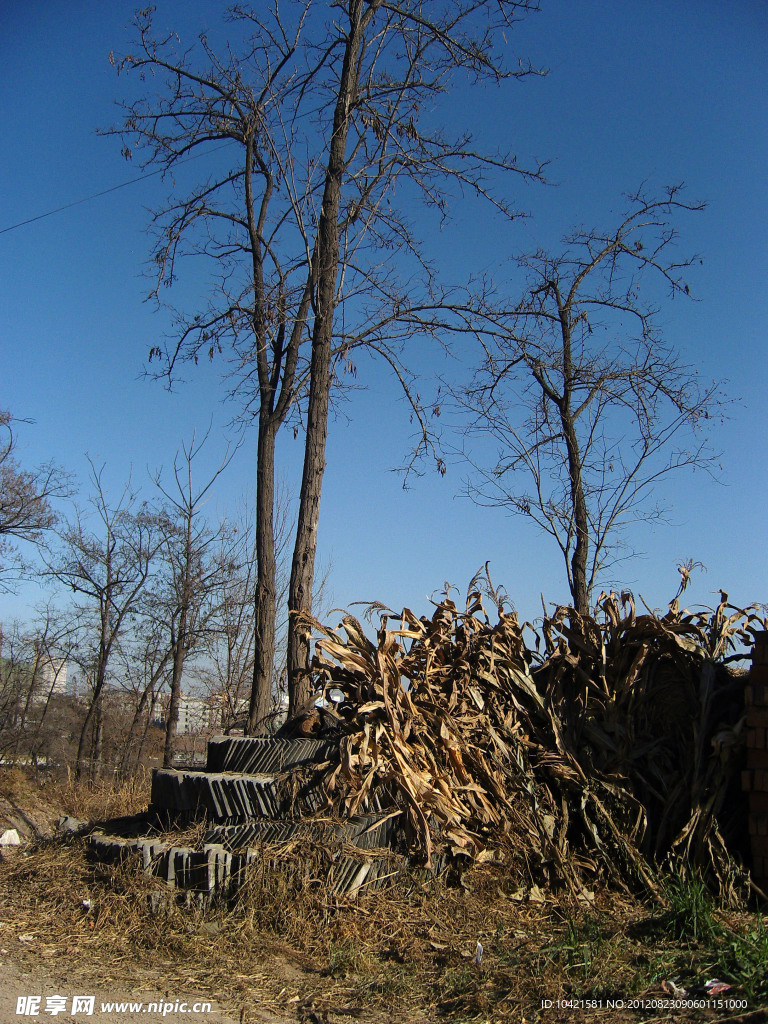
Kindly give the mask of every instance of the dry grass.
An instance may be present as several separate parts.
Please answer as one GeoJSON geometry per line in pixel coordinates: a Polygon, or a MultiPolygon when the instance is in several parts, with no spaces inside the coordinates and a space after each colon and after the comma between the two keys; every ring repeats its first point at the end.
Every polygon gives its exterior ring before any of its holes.
{"type": "Polygon", "coordinates": [[[80,820],[87,821],[105,820],[111,818],[131,815],[145,810],[149,802],[151,783],[151,772],[145,768],[140,768],[135,774],[126,778],[114,777],[101,778],[90,782],[77,780],[73,772],[67,769],[66,778],[59,782],[59,798],[64,812],[80,820]]]}
{"type": "MultiPolygon", "coordinates": [[[[21,933],[34,935],[29,954],[84,964],[103,981],[157,987],[159,975],[167,988],[194,988],[237,1010],[243,1006],[245,1022],[252,1005],[278,1012],[299,1011],[299,1020],[337,1019],[337,1015],[364,1017],[366,1021],[513,1021],[537,1019],[542,1000],[628,998],[642,993],[661,999],[660,981],[676,976],[686,982],[733,975],[733,958],[713,930],[700,929],[696,938],[683,912],[673,928],[663,909],[600,891],[589,904],[564,896],[544,899],[535,889],[525,897],[504,867],[484,864],[456,879],[425,882],[404,875],[389,890],[352,901],[330,895],[323,884],[321,852],[296,847],[267,870],[254,870],[236,901],[202,910],[167,898],[159,913],[150,911],[150,895],[167,892],[158,881],[140,874],[137,864],[108,869],[88,862],[84,841],[46,844],[22,860],[0,864],[0,914],[5,944],[21,933]],[[478,940],[485,948],[481,964],[474,963],[478,940]]],[[[728,917],[710,908],[711,919],[732,936],[760,927],[755,916],[728,917]]],[[[753,969],[759,970],[759,951],[753,955],[753,969]]]]}
{"type": "Polygon", "coordinates": [[[47,771],[36,771],[17,766],[0,768],[0,799],[8,808],[23,812],[28,817],[32,830],[39,835],[50,832],[55,822],[63,813],[83,821],[97,821],[138,813],[146,809],[150,798],[151,775],[149,771],[141,769],[133,776],[123,779],[113,776],[90,782],[78,780],[70,770],[62,778],[47,771]]]}

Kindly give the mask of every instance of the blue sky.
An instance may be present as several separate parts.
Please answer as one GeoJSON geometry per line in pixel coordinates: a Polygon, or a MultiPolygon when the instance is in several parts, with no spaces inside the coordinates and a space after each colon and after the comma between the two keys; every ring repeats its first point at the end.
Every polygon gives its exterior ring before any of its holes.
{"type": "MultiPolygon", "coordinates": [[[[456,204],[452,222],[438,235],[425,223],[424,242],[448,279],[464,282],[471,271],[487,270],[501,280],[514,274],[510,256],[539,246],[552,247],[572,225],[609,226],[623,207],[621,195],[646,180],[653,187],[685,180],[691,197],[707,201],[707,211],[680,221],[683,248],[705,258],[690,280],[698,303],[676,301],[664,309],[665,335],[706,378],[725,379],[737,403],[713,440],[725,455],[719,484],[702,475],[678,480],[669,524],[632,538],[643,555],[624,567],[621,580],[653,605],[664,605],[677,587],[676,562],[690,556],[709,567],[691,587],[690,603],[710,603],[721,586],[740,602],[768,600],[765,506],[768,501],[765,444],[768,428],[765,395],[768,143],[768,6],[760,0],[665,0],[541,0],[541,13],[528,18],[508,36],[511,51],[550,69],[547,78],[530,78],[481,94],[462,92],[451,104],[489,144],[512,145],[520,158],[549,160],[550,187],[511,182],[511,199],[531,216],[502,229],[480,218],[472,204],[456,204]]],[[[150,490],[147,470],[170,465],[183,440],[214,425],[207,451],[210,466],[221,458],[234,408],[224,403],[215,365],[188,369],[186,382],[172,394],[141,376],[148,350],[169,324],[144,301],[148,211],[165,196],[161,179],[154,177],[0,235],[0,406],[35,422],[21,429],[22,461],[29,466],[53,457],[86,484],[86,454],[107,465],[107,481],[116,491],[127,477],[150,490]]],[[[331,588],[336,605],[371,599],[426,612],[428,596],[448,581],[461,589],[486,560],[525,618],[539,614],[541,592],[550,603],[568,598],[560,556],[534,526],[496,510],[478,509],[461,496],[463,471],[452,464],[444,479],[429,471],[406,491],[392,468],[402,463],[409,436],[408,414],[383,370],[361,360],[357,392],[331,427],[321,520],[321,562],[331,561],[331,588]]],[[[120,142],[94,134],[119,118],[114,104],[123,87],[106,57],[129,50],[131,2],[7,0],[0,37],[0,124],[4,141],[0,177],[0,229],[119,184],[138,172],[120,157],[120,142]]],[[[220,3],[158,1],[157,20],[191,43],[200,29],[216,30],[220,3]]],[[[248,434],[217,491],[215,507],[224,512],[253,487],[254,434],[248,434]]],[[[297,487],[302,445],[286,434],[279,447],[282,474],[297,487]]],[[[16,597],[0,597],[0,621],[25,615],[39,595],[27,587],[16,597]]],[[[438,356],[426,350],[417,357],[424,372],[445,369],[438,356]]],[[[174,300],[180,303],[203,283],[189,276],[174,300]]]]}

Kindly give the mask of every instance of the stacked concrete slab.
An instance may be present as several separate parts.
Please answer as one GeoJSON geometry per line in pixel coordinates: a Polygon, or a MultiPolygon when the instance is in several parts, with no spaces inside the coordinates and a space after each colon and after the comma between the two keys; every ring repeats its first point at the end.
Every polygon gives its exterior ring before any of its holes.
{"type": "MultiPolygon", "coordinates": [[[[115,863],[139,856],[142,870],[165,881],[169,887],[206,898],[231,891],[242,883],[249,865],[270,854],[266,846],[300,838],[319,845],[335,844],[339,851],[332,861],[327,884],[331,892],[354,894],[383,885],[392,875],[392,855],[383,851],[395,847],[398,813],[370,813],[355,816],[343,822],[317,816],[328,803],[321,782],[324,767],[339,758],[339,742],[322,739],[277,739],[270,737],[241,738],[219,737],[209,742],[205,769],[156,769],[153,774],[150,807],[145,817],[148,832],[174,826],[183,828],[198,820],[209,823],[200,848],[179,846],[148,836],[136,837],[136,832],[110,829],[114,834],[94,834],[91,838],[91,855],[100,862],[115,863]]],[[[389,804],[389,794],[383,791],[373,801],[373,807],[389,804]]]]}
{"type": "Polygon", "coordinates": [[[342,822],[325,820],[282,820],[278,821],[258,820],[238,825],[217,825],[208,830],[203,841],[207,843],[220,843],[230,850],[247,847],[248,845],[289,841],[301,835],[320,839],[329,834],[362,850],[392,847],[395,843],[399,815],[366,814],[354,816],[342,822]]]}
{"type": "Polygon", "coordinates": [[[289,769],[307,765],[316,765],[338,759],[339,741],[306,738],[298,739],[283,739],[266,737],[217,737],[209,741],[207,751],[207,770],[213,772],[235,772],[255,774],[275,774],[289,769]]]}
{"type": "Polygon", "coordinates": [[[257,817],[276,818],[286,813],[297,812],[309,814],[319,811],[326,801],[316,779],[293,791],[290,775],[274,776],[257,774],[173,770],[157,769],[153,774],[151,800],[153,809],[199,818],[204,816],[214,821],[235,823],[257,817]]]}

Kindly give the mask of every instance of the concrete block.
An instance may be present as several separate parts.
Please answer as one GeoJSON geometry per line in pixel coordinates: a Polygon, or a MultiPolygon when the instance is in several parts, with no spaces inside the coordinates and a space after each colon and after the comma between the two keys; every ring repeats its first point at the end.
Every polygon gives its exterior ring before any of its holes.
{"type": "Polygon", "coordinates": [[[252,774],[277,774],[305,765],[318,764],[339,759],[339,741],[306,738],[298,739],[277,739],[273,737],[257,737],[216,737],[208,742],[207,770],[215,772],[225,771],[252,774]]]}
{"type": "Polygon", "coordinates": [[[218,773],[183,771],[168,769],[156,769],[153,774],[151,798],[153,806],[170,811],[191,812],[199,816],[208,815],[212,820],[220,821],[277,816],[282,810],[278,790],[282,788],[274,776],[241,775],[230,773],[218,773]]]}

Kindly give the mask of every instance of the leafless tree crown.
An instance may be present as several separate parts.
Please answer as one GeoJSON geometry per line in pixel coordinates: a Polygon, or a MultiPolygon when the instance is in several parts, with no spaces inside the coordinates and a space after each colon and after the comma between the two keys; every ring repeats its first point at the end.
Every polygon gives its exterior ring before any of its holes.
{"type": "Polygon", "coordinates": [[[685,201],[680,185],[656,199],[641,191],[630,196],[630,210],[615,229],[607,232],[578,230],[567,237],[559,255],[538,251],[519,259],[529,281],[521,299],[505,313],[487,307],[482,359],[469,386],[454,390],[469,435],[490,437],[497,447],[497,460],[488,466],[468,455],[475,468],[468,493],[481,504],[498,505],[529,518],[555,539],[565,561],[573,599],[578,611],[587,611],[589,596],[599,577],[619,558],[622,534],[632,523],[662,519],[666,506],[654,490],[671,472],[687,468],[713,469],[718,459],[701,428],[707,420],[723,412],[725,401],[719,384],[703,384],[697,373],[661,335],[658,305],[642,297],[661,283],[671,298],[691,293],[683,275],[700,257],[675,257],[675,216],[686,211],[700,211],[702,204],[685,201]]]}

